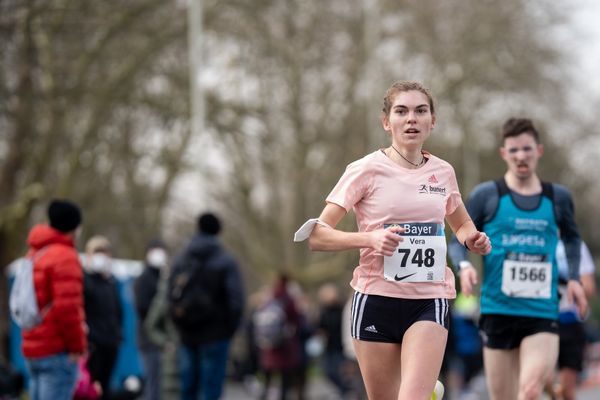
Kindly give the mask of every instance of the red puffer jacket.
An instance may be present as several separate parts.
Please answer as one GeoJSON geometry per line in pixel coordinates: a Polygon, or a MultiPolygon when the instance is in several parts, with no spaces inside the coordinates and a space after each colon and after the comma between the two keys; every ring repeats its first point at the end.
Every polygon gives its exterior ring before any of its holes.
{"type": "Polygon", "coordinates": [[[35,225],[29,234],[28,241],[30,248],[30,255],[45,247],[44,251],[35,262],[34,269],[34,283],[39,307],[43,310],[50,304],[41,324],[28,331],[23,332],[22,348],[24,356],[28,358],[45,357],[63,352],[72,353],[83,353],[87,347],[87,341],[84,326],[83,290],[82,271],[78,255],[71,237],[47,225],[35,225]]]}

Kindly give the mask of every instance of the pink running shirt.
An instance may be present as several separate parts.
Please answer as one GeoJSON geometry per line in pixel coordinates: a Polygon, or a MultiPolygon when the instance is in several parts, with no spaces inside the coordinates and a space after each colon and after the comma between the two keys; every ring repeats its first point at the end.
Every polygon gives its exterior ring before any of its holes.
{"type": "MultiPolygon", "coordinates": [[[[347,211],[354,210],[359,231],[366,232],[382,228],[384,224],[399,223],[439,223],[443,228],[446,215],[453,213],[462,201],[453,167],[445,161],[426,152],[427,163],[419,169],[407,169],[395,163],[380,149],[348,165],[344,173],[325,201],[342,207],[347,211]]],[[[414,299],[445,298],[456,298],[453,272],[446,265],[444,281],[434,282],[398,282],[384,279],[384,267],[383,256],[368,248],[361,248],[359,265],[355,268],[350,285],[358,292],[391,297],[414,299]]]]}

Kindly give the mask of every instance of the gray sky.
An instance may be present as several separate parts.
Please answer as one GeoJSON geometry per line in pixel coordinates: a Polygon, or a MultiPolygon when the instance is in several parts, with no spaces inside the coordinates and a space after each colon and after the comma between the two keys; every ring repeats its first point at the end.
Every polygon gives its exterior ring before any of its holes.
{"type": "Polygon", "coordinates": [[[565,10],[565,12],[572,13],[574,24],[572,43],[574,49],[580,59],[580,63],[574,63],[576,74],[580,68],[581,83],[591,90],[596,96],[600,96],[600,25],[598,22],[600,19],[600,1],[596,0],[577,0],[573,2],[573,7],[565,10]]]}

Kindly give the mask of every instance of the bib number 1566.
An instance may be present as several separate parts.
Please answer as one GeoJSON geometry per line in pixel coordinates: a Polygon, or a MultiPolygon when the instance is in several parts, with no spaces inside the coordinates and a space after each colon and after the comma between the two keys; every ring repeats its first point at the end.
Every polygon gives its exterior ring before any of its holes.
{"type": "Polygon", "coordinates": [[[514,266],[510,268],[511,280],[528,281],[534,282],[538,281],[543,282],[547,279],[546,268],[536,268],[534,267],[530,268],[522,267],[518,268],[514,266]]]}

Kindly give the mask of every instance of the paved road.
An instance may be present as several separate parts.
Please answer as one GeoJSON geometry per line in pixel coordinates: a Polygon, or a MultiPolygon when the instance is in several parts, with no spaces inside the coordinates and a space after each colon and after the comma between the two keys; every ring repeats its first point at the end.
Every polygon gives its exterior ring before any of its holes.
{"type": "MultiPolygon", "coordinates": [[[[313,378],[309,384],[306,395],[306,400],[347,400],[339,397],[328,383],[322,378],[313,378]]],[[[259,397],[251,390],[246,388],[240,383],[231,382],[227,384],[224,399],[229,400],[249,400],[256,399],[259,397]]],[[[578,393],[577,400],[600,400],[600,386],[581,389],[578,393]]],[[[488,400],[488,396],[485,393],[469,397],[468,400],[488,400]]],[[[464,399],[458,398],[451,399],[445,395],[444,400],[466,400],[466,396],[464,399]]],[[[276,393],[272,393],[269,400],[273,399],[277,399],[276,393]]]]}
{"type": "Polygon", "coordinates": [[[586,388],[579,391],[577,395],[577,399],[580,400],[596,400],[600,399],[600,386],[595,386],[597,387],[586,388]]]}

